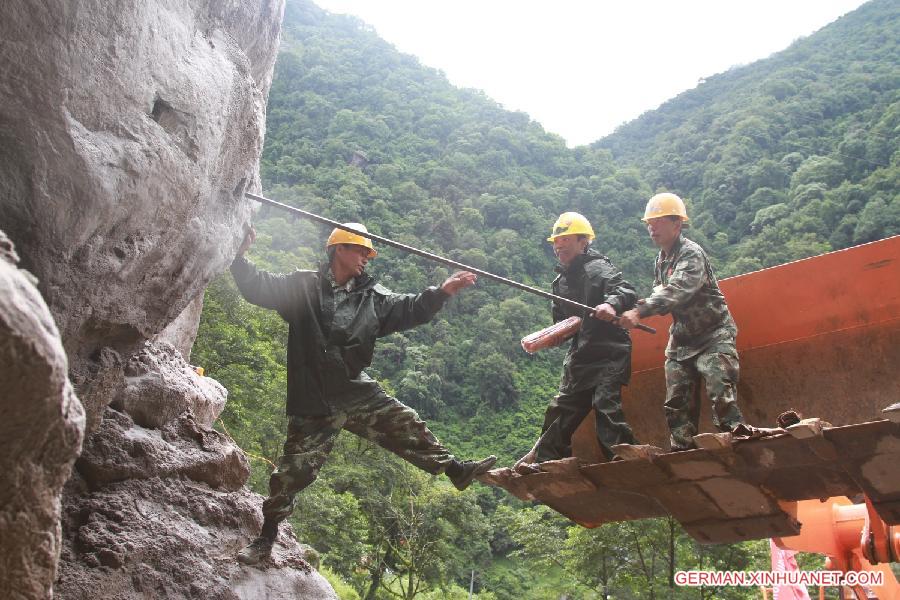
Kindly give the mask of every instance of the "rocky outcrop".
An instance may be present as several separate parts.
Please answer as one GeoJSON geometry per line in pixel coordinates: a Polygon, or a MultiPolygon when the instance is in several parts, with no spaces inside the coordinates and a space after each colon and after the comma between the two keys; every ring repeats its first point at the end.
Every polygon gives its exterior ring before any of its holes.
{"type": "Polygon", "coordinates": [[[95,0],[4,0],[0,5],[0,219],[23,258],[23,266],[35,274],[47,307],[13,267],[3,264],[0,280],[17,294],[0,289],[0,394],[0,402],[3,475],[12,479],[0,486],[0,547],[3,571],[0,598],[47,598],[60,548],[59,491],[81,444],[82,427],[87,427],[85,449],[63,494],[63,540],[57,592],[62,598],[334,598],[333,590],[304,561],[302,551],[285,525],[274,561],[256,570],[239,566],[232,556],[260,530],[260,499],[244,487],[249,472],[246,458],[229,438],[210,429],[227,398],[222,386],[195,373],[186,362],[196,331],[206,284],[229,265],[251,213],[243,192],[259,189],[258,165],[264,130],[265,106],[277,50],[284,0],[152,0],[118,3],[95,0]]]}
{"type": "MultiPolygon", "coordinates": [[[[265,105],[277,49],[284,0],[103,2],[94,0],[5,0],[0,11],[0,64],[4,64],[0,90],[0,219],[31,272],[35,273],[60,330],[78,388],[94,380],[101,351],[108,346],[124,360],[173,322],[203,292],[210,279],[229,265],[251,209],[243,199],[244,190],[259,189],[258,162],[263,140],[265,105]]],[[[87,411],[97,415],[111,398],[96,396],[87,411]]]]}
{"type": "Polygon", "coordinates": [[[250,472],[246,459],[229,438],[196,422],[189,410],[160,430],[138,426],[127,414],[107,407],[99,431],[88,439],[77,465],[78,474],[68,483],[63,523],[64,543],[56,592],[68,600],[117,600],[153,598],[242,599],[337,598],[329,585],[307,562],[305,553],[286,525],[281,530],[273,558],[259,568],[244,567],[234,560],[235,553],[258,533],[261,525],[261,498],[243,487],[250,472]]]}
{"type": "Polygon", "coordinates": [[[30,275],[16,267],[17,257],[12,245],[0,231],[0,574],[0,598],[15,599],[48,597],[55,576],[60,547],[60,493],[81,447],[84,424],[84,414],[67,377],[67,360],[54,322],[30,275]]]}
{"type": "Polygon", "coordinates": [[[169,478],[187,478],[217,488],[233,491],[239,490],[249,478],[250,470],[246,457],[228,437],[197,422],[189,410],[162,429],[149,429],[136,424],[128,414],[107,408],[100,430],[86,440],[82,455],[76,465],[79,473],[93,490],[128,479],[169,478]]]}
{"type": "Polygon", "coordinates": [[[227,391],[215,380],[199,375],[181,356],[173,346],[165,342],[158,341],[154,343],[147,342],[141,351],[129,359],[124,369],[124,385],[121,391],[113,400],[113,404],[126,412],[141,426],[161,429],[188,409],[197,422],[208,427],[212,425],[225,406],[227,391]]]}
{"type": "Polygon", "coordinates": [[[166,342],[172,345],[182,356],[186,361],[190,361],[191,348],[196,337],[203,306],[203,294],[191,301],[181,314],[173,321],[156,337],[156,341],[166,342]]]}

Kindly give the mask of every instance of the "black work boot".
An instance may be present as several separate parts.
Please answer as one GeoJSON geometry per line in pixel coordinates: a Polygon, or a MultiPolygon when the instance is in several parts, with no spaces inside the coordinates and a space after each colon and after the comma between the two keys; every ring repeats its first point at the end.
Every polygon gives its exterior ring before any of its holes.
{"type": "Polygon", "coordinates": [[[271,556],[272,549],[277,535],[278,527],[277,523],[264,522],[261,533],[255,540],[238,552],[237,556],[237,560],[242,563],[248,565],[255,565],[271,556]]]}
{"type": "Polygon", "coordinates": [[[447,475],[455,487],[461,491],[466,489],[476,477],[485,473],[490,470],[497,460],[496,456],[492,455],[479,461],[466,461],[462,462],[456,461],[446,470],[447,475]]]}

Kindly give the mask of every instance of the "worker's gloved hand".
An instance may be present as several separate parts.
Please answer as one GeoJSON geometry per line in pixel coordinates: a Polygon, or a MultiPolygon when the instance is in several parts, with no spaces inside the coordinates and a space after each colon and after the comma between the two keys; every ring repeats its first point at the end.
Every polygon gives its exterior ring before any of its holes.
{"type": "Polygon", "coordinates": [[[237,252],[237,257],[242,257],[247,250],[255,242],[256,236],[256,232],[254,227],[250,225],[240,246],[237,252]]]}
{"type": "Polygon", "coordinates": [[[610,322],[616,320],[617,316],[615,309],[609,303],[603,303],[595,307],[593,315],[597,319],[610,322]]]}
{"type": "Polygon", "coordinates": [[[467,271],[459,271],[447,278],[441,286],[441,290],[452,297],[454,295],[460,290],[466,287],[469,287],[475,284],[477,277],[475,274],[467,271]]]}
{"type": "Polygon", "coordinates": [[[637,309],[631,309],[619,316],[618,325],[625,329],[632,329],[641,322],[637,309]]]}

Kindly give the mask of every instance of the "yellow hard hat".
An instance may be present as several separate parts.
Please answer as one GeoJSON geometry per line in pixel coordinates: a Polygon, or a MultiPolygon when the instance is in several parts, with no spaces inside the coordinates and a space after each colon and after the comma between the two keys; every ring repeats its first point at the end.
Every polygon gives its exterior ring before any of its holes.
{"type": "Polygon", "coordinates": [[[554,225],[551,236],[546,240],[552,242],[555,238],[566,235],[588,235],[589,241],[594,239],[595,235],[593,230],[587,219],[581,214],[574,212],[565,212],[559,216],[554,225]]]}
{"type": "MultiPolygon", "coordinates": [[[[369,238],[335,227],[329,236],[326,244],[326,248],[339,244],[350,244],[362,246],[369,249],[368,257],[373,258],[377,256],[377,252],[369,238]]],[[[344,226],[352,228],[358,231],[367,232],[366,227],[359,223],[343,223],[344,226]]]]}
{"type": "Polygon", "coordinates": [[[680,197],[673,193],[666,192],[655,195],[648,201],[642,221],[646,222],[648,219],[666,216],[679,216],[684,223],[689,221],[684,203],[680,197]]]}

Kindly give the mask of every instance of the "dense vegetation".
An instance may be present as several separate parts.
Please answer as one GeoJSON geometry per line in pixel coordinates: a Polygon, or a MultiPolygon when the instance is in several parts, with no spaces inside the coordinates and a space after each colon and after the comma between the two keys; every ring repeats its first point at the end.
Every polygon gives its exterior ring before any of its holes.
{"type": "MultiPolygon", "coordinates": [[[[665,188],[687,197],[694,227],[690,235],[709,249],[721,273],[734,274],[900,233],[900,92],[900,5],[887,0],[875,1],[769,59],[716,76],[592,145],[571,149],[524,114],[506,111],[478,91],[455,89],[438,73],[399,53],[354,18],[330,15],[304,0],[288,0],[280,55],[270,97],[262,171],[266,195],[338,220],[363,222],[373,231],[545,289],[553,275],[554,260],[545,239],[556,216],[567,209],[582,212],[596,225],[599,246],[643,292],[648,291],[653,253],[639,220],[645,200],[665,188]]],[[[343,598],[465,597],[473,570],[478,598],[596,598],[697,597],[698,590],[669,588],[673,568],[767,568],[766,544],[699,547],[674,522],[663,520],[610,525],[594,530],[582,530],[542,507],[523,506],[498,491],[477,486],[463,494],[345,433],[320,477],[299,499],[293,523],[300,537],[323,554],[323,561],[343,598]]],[[[557,387],[562,349],[528,357],[517,345],[521,336],[549,323],[547,303],[492,283],[482,283],[456,297],[432,324],[381,341],[370,374],[427,418],[438,437],[462,458],[496,453],[506,465],[525,452],[538,434],[544,407],[557,387]]],[[[254,458],[253,488],[265,494],[268,471],[283,443],[286,327],[276,314],[243,303],[227,273],[210,285],[193,359],[230,390],[222,424],[254,458]]],[[[264,210],[256,218],[260,236],[250,255],[258,265],[277,272],[315,266],[327,233],[319,227],[264,210]]],[[[443,280],[447,269],[383,247],[369,270],[391,289],[412,292],[443,280]]],[[[749,589],[704,590],[705,597],[746,597],[749,589]]]]}
{"type": "Polygon", "coordinates": [[[692,200],[695,227],[704,233],[726,274],[737,274],[806,256],[887,237],[900,230],[900,174],[897,153],[900,130],[900,39],[897,34],[900,6],[895,2],[870,2],[826,28],[766,60],[713,77],[618,130],[591,147],[611,149],[618,164],[638,167],[652,186],[676,190],[692,200]]]}

